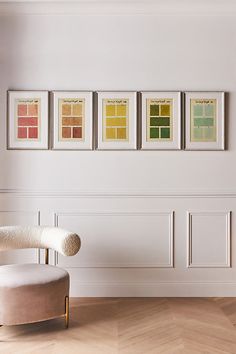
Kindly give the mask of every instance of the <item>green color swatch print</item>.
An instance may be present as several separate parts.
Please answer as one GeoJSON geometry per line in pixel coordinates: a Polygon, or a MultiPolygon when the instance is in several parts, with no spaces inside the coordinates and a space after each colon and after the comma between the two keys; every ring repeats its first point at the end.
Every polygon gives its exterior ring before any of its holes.
{"type": "Polygon", "coordinates": [[[159,128],[150,128],[150,138],[154,139],[158,139],[159,137],[159,128]]]}
{"type": "Polygon", "coordinates": [[[168,99],[162,98],[164,99],[147,99],[147,140],[150,141],[172,140],[172,99],[168,99]]]}
{"type": "Polygon", "coordinates": [[[216,99],[190,99],[191,111],[191,142],[209,142],[216,141],[216,99]]]}
{"type": "Polygon", "coordinates": [[[159,105],[154,104],[150,106],[150,116],[159,116],[159,105]]]}

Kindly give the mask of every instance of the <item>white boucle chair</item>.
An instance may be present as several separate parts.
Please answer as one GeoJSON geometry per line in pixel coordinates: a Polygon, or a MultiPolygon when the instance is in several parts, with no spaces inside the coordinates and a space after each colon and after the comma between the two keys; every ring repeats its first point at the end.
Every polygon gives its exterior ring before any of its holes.
{"type": "Polygon", "coordinates": [[[33,227],[7,226],[5,227],[0,227],[0,251],[14,249],[37,248],[41,248],[45,249],[45,264],[20,264],[4,265],[0,266],[0,326],[5,325],[12,325],[37,322],[59,317],[64,315],[66,328],[68,328],[69,320],[69,275],[67,271],[55,266],[48,265],[49,257],[49,248],[54,250],[65,256],[73,256],[79,251],[81,243],[78,235],[63,229],[54,227],[33,227]]]}

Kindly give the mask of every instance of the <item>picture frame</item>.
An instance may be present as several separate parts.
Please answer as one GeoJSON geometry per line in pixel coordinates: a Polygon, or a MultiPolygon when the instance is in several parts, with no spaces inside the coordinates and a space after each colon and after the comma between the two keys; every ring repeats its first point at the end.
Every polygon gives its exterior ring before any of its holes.
{"type": "Polygon", "coordinates": [[[185,92],[185,150],[225,150],[225,93],[220,91],[206,92],[201,91],[197,92],[185,92]]]}
{"type": "Polygon", "coordinates": [[[133,150],[137,149],[137,92],[129,91],[119,92],[111,91],[98,91],[97,94],[98,109],[97,120],[97,150],[133,150]]]}
{"type": "Polygon", "coordinates": [[[48,149],[48,91],[17,91],[9,90],[7,93],[7,123],[7,149],[41,149],[39,150],[48,149]]]}
{"type": "Polygon", "coordinates": [[[181,150],[181,144],[181,92],[159,91],[146,91],[140,92],[141,110],[141,150],[181,150]]]}
{"type": "Polygon", "coordinates": [[[93,91],[51,91],[51,113],[53,121],[52,138],[52,149],[65,150],[93,150],[93,91]]]}

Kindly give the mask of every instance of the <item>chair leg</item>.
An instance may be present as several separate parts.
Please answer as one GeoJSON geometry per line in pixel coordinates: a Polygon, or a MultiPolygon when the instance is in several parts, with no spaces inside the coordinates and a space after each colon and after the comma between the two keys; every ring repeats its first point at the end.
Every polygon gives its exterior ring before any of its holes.
{"type": "Polygon", "coordinates": [[[66,296],[65,299],[65,324],[66,330],[69,326],[69,296],[66,296]]]}

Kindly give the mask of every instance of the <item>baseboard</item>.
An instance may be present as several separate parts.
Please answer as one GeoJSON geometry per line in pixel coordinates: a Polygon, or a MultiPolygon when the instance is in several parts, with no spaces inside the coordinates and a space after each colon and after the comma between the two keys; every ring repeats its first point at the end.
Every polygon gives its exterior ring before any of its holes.
{"type": "Polygon", "coordinates": [[[169,282],[147,283],[129,283],[124,282],[120,283],[90,282],[82,282],[74,281],[71,286],[71,296],[74,297],[236,297],[236,283],[230,282],[169,282]]]}

